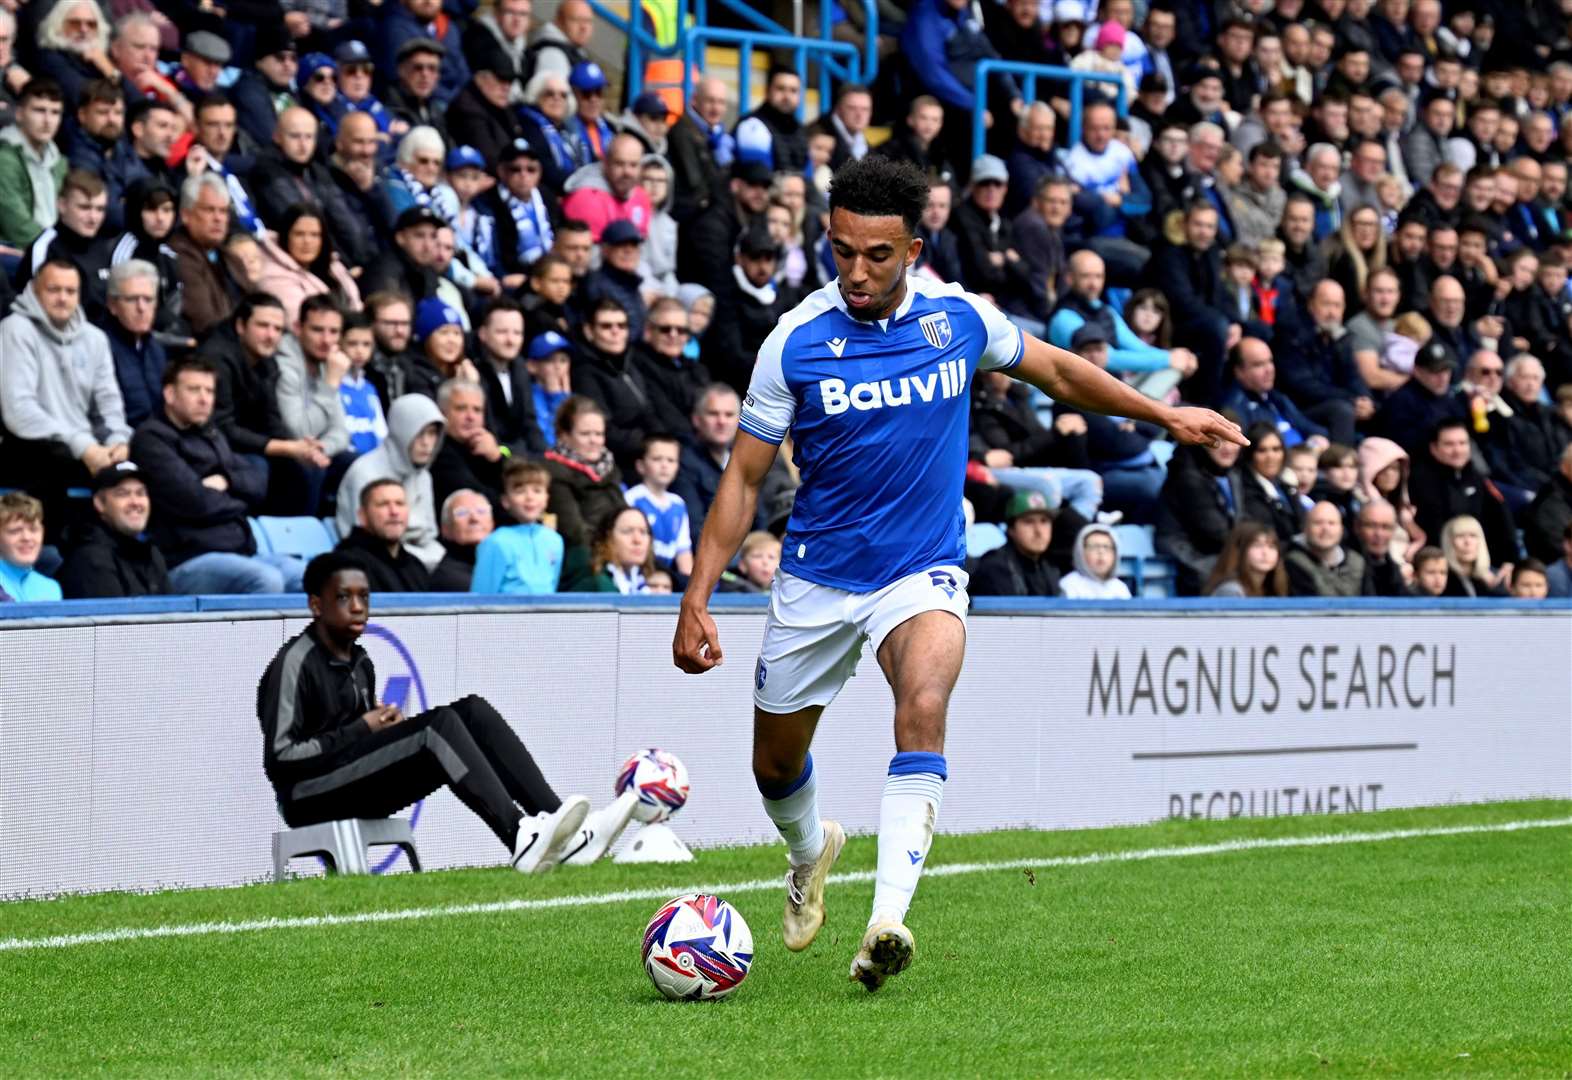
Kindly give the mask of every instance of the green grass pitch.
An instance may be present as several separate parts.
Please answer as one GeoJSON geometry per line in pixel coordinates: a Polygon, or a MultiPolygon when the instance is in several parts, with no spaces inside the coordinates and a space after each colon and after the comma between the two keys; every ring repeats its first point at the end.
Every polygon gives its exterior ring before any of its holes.
{"type": "MultiPolygon", "coordinates": [[[[0,1076],[267,1076],[770,1077],[1335,1076],[1572,1077],[1572,826],[1417,836],[1363,843],[1281,846],[1122,861],[1063,862],[1078,855],[1359,832],[1438,829],[1572,818],[1572,802],[1532,802],[1330,817],[1194,822],[1081,832],[1009,832],[939,839],[929,865],[1041,860],[1042,865],[924,877],[909,920],[919,944],[915,965],[874,996],[845,979],[872,894],[867,881],[831,884],[828,925],[809,952],[792,956],[779,943],[779,889],[747,888],[729,896],[753,927],[758,955],[745,986],[724,1003],[666,1003],[639,967],[640,935],[658,900],[606,900],[613,891],[664,892],[779,877],[783,848],[706,850],[690,867],[604,865],[527,879],[504,869],[329,880],[152,895],[102,895],[0,905],[0,1021],[0,1076]],[[599,903],[17,949],[15,941],[100,931],[599,895],[599,903]]],[[[851,841],[837,869],[864,873],[874,866],[873,840],[851,841]]]]}

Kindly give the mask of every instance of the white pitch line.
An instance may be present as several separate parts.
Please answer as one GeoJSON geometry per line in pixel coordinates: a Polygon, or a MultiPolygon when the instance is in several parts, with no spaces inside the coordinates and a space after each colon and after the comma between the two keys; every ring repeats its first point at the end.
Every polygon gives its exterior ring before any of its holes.
{"type": "MultiPolygon", "coordinates": [[[[747,881],[671,888],[625,890],[605,893],[329,915],[209,922],[121,929],[33,938],[0,938],[0,952],[56,949],[117,942],[396,922],[462,916],[600,906],[636,901],[662,900],[691,891],[723,895],[782,888],[780,877],[747,881]]],[[[1572,817],[1499,823],[1272,838],[1258,838],[1199,845],[1124,850],[1081,855],[982,862],[941,864],[927,868],[924,876],[943,877],[1021,869],[1036,870],[1275,849],[1328,846],[1572,826],[1572,817]]],[[[831,883],[865,883],[875,880],[875,872],[860,871],[830,876],[831,883]]]]}

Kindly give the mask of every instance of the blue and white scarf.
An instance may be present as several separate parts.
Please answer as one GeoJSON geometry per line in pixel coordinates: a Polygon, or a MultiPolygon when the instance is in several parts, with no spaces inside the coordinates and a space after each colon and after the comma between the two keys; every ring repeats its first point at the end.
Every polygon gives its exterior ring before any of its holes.
{"type": "Polygon", "coordinates": [[[711,125],[706,122],[691,107],[688,114],[693,121],[706,136],[708,146],[717,165],[721,168],[728,168],[732,165],[736,151],[735,139],[721,124],[711,125]]]}
{"type": "Polygon", "coordinates": [[[392,173],[398,181],[408,192],[416,205],[432,209],[451,224],[456,226],[460,208],[458,202],[456,193],[449,187],[440,183],[429,188],[400,166],[392,167],[392,173]]]}
{"type": "Polygon", "coordinates": [[[571,171],[577,166],[577,156],[569,142],[555,123],[538,110],[529,106],[520,106],[520,113],[534,122],[546,140],[557,167],[564,171],[571,171]]]}
{"type": "Polygon", "coordinates": [[[571,122],[574,126],[579,154],[579,165],[592,164],[602,157],[615,133],[604,118],[597,118],[595,122],[595,130],[598,140],[591,138],[589,127],[581,117],[575,116],[571,122]],[[602,152],[596,153],[597,140],[602,152]]]}
{"type": "Polygon", "coordinates": [[[209,155],[209,171],[218,175],[223,179],[230,196],[235,222],[243,230],[254,235],[261,235],[265,230],[265,226],[252,205],[250,199],[238,177],[209,155]]]}
{"type": "Polygon", "coordinates": [[[554,234],[544,200],[538,189],[532,191],[528,202],[514,195],[504,187],[499,187],[499,193],[504,204],[510,212],[517,229],[517,255],[522,264],[527,266],[546,253],[554,245],[554,234]]]}

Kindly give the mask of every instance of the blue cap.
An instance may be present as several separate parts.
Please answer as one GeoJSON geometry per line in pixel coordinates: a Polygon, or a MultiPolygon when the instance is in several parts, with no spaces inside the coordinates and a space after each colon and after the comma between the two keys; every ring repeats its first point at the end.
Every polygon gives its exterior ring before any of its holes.
{"type": "Polygon", "coordinates": [[[637,226],[625,219],[617,219],[607,224],[602,233],[600,242],[605,245],[632,244],[641,244],[644,239],[637,226]]]}
{"type": "Polygon", "coordinates": [[[358,40],[350,40],[342,43],[338,46],[333,55],[335,60],[339,65],[354,64],[375,64],[366,44],[358,40]]]}
{"type": "Polygon", "coordinates": [[[337,65],[332,58],[322,52],[310,52],[300,58],[297,78],[302,87],[309,81],[317,71],[325,68],[337,73],[337,65]]]}
{"type": "Polygon", "coordinates": [[[631,106],[631,111],[634,115],[665,119],[671,111],[664,99],[658,94],[654,92],[646,92],[639,95],[633,102],[631,106]]]}
{"type": "Polygon", "coordinates": [[[463,145],[455,148],[448,153],[446,159],[446,170],[451,173],[464,168],[472,168],[486,171],[486,161],[479,151],[469,145],[463,145]]]}
{"type": "Polygon", "coordinates": [[[462,328],[462,319],[459,312],[437,297],[429,297],[420,301],[417,309],[414,327],[414,336],[417,341],[423,341],[438,330],[446,326],[458,326],[462,328]]]}
{"type": "Polygon", "coordinates": [[[577,64],[573,67],[569,79],[570,85],[574,91],[584,91],[603,90],[608,84],[607,78],[601,67],[593,61],[585,61],[577,64]]]}
{"type": "Polygon", "coordinates": [[[541,360],[556,352],[572,353],[572,344],[562,335],[554,331],[546,331],[530,341],[527,355],[530,360],[541,360]]]}

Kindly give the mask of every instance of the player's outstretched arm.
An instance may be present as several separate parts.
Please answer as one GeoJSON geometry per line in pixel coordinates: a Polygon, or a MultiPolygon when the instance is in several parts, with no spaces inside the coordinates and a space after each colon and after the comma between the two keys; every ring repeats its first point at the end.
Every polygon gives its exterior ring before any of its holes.
{"type": "Polygon", "coordinates": [[[698,674],[718,665],[723,661],[716,626],[707,609],[710,597],[722,573],[737,552],[754,522],[759,489],[775,460],[779,447],[739,430],[729,462],[724,471],[697,546],[693,571],[681,602],[679,618],[673,644],[674,663],[683,671],[698,674]]]}
{"type": "Polygon", "coordinates": [[[1024,352],[1021,362],[1010,374],[1041,389],[1057,402],[1100,413],[1156,423],[1168,429],[1179,443],[1213,445],[1225,440],[1243,446],[1249,445],[1238,426],[1211,410],[1202,408],[1174,408],[1150,398],[1078,355],[1051,345],[1027,334],[1023,334],[1024,352]]]}

